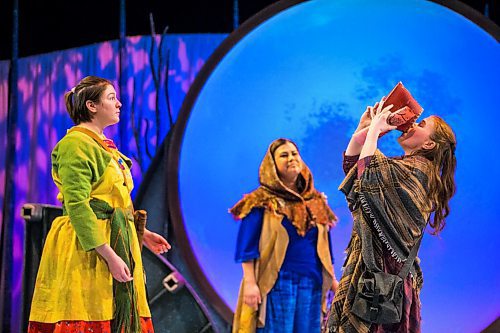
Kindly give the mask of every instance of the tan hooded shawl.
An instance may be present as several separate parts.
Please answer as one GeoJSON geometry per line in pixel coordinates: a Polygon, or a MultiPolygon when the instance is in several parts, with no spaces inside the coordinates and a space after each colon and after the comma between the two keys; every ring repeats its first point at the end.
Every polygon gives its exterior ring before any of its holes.
{"type": "MultiPolygon", "coordinates": [[[[389,159],[377,150],[366,169],[358,180],[356,166],[351,169],[339,188],[346,196],[353,218],[353,232],[346,252],[347,258],[343,268],[343,274],[330,311],[329,320],[329,332],[364,333],[369,332],[371,324],[362,320],[350,312],[354,298],[357,292],[357,283],[366,266],[363,259],[369,256],[375,259],[376,264],[383,270],[384,257],[390,256],[397,262],[403,262],[418,239],[429,217],[429,210],[427,197],[428,187],[428,175],[432,167],[432,163],[423,157],[417,156],[406,157],[402,159],[389,159]],[[373,235],[371,243],[366,246],[369,232],[373,235]],[[370,214],[364,214],[362,210],[367,208],[371,209],[370,214]]],[[[413,287],[419,292],[423,282],[418,257],[412,269],[413,277],[413,287]]]]}
{"type": "Polygon", "coordinates": [[[248,215],[253,208],[263,208],[270,211],[287,217],[295,227],[299,235],[304,236],[311,227],[316,224],[333,225],[337,218],[326,202],[326,197],[315,189],[312,175],[308,167],[302,161],[302,171],[298,178],[300,183],[301,193],[297,193],[286,187],[279,177],[273,156],[269,148],[259,168],[259,177],[260,187],[254,191],[246,195],[229,210],[235,218],[241,219],[248,215]]]}

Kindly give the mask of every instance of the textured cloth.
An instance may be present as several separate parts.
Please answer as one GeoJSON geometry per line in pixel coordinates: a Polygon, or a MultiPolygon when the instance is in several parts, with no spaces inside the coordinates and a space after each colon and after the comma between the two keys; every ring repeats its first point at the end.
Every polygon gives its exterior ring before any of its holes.
{"type": "MultiPolygon", "coordinates": [[[[48,323],[30,322],[28,328],[28,333],[84,333],[88,332],[97,333],[111,333],[111,326],[113,321],[97,321],[93,322],[83,321],[62,321],[55,323],[48,323]]],[[[141,317],[140,319],[141,333],[154,333],[153,324],[151,318],[145,318],[141,317]]]]}
{"type": "MultiPolygon", "coordinates": [[[[347,250],[347,258],[343,268],[343,274],[331,310],[328,323],[330,332],[353,332],[368,333],[370,329],[384,333],[384,328],[363,321],[349,312],[357,291],[357,283],[366,266],[364,260],[372,259],[381,270],[397,275],[403,262],[418,239],[429,217],[430,208],[426,199],[428,188],[428,176],[433,163],[422,157],[411,156],[400,159],[389,159],[377,150],[358,179],[357,166],[351,167],[340,188],[346,196],[353,218],[353,231],[347,250]],[[373,237],[366,237],[371,232],[373,237]]],[[[410,332],[419,332],[419,326],[413,321],[420,322],[419,307],[411,304],[418,304],[418,297],[423,281],[418,258],[412,267],[411,283],[406,282],[404,286],[411,285],[412,290],[405,289],[405,294],[411,296],[405,303],[405,308],[403,322],[412,323],[404,329],[410,332]]],[[[390,328],[397,332],[398,328],[390,328]]]]}
{"type": "MultiPolygon", "coordinates": [[[[55,147],[52,154],[52,172],[54,180],[60,191],[58,198],[63,204],[66,215],[56,218],[53,222],[46,239],[36,282],[30,316],[30,321],[53,323],[64,321],[108,321],[114,318],[113,280],[105,260],[93,249],[98,246],[110,242],[111,232],[110,220],[97,217],[89,203],[94,199],[105,201],[112,208],[133,209],[130,195],[133,185],[129,169],[130,161],[116,150],[113,156],[87,135],[73,130],[65,136],[55,147]],[[125,171],[117,161],[119,157],[125,162],[125,171]]],[[[128,227],[131,233],[130,251],[135,265],[132,272],[135,291],[137,295],[137,307],[140,317],[151,317],[146,297],[145,282],[141,254],[133,221],[128,220],[128,227]]]]}
{"type": "Polygon", "coordinates": [[[321,285],[318,285],[314,280],[299,274],[291,272],[285,272],[281,271],[277,280],[273,288],[267,298],[267,308],[266,323],[264,327],[256,329],[258,333],[320,333],[321,305],[321,285]]]}

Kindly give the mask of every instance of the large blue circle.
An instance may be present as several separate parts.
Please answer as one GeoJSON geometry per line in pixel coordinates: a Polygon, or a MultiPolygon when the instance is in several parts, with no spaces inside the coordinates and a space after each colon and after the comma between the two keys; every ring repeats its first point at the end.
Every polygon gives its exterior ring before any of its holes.
{"type": "MultiPolygon", "coordinates": [[[[269,143],[277,137],[289,137],[299,144],[302,156],[313,172],[317,187],[328,195],[330,204],[341,220],[333,232],[336,274],[340,277],[343,255],[351,230],[351,218],[342,195],[336,190],[343,178],[341,163],[342,153],[362,111],[386,94],[398,81],[402,81],[425,109],[423,116],[434,114],[442,115],[455,129],[458,139],[457,195],[452,201],[452,213],[440,238],[425,236],[420,254],[425,281],[422,297],[423,332],[454,332],[453,322],[465,332],[479,331],[496,318],[500,304],[499,257],[496,245],[499,235],[500,214],[496,204],[499,182],[495,174],[500,154],[496,129],[500,82],[500,46],[493,38],[469,20],[445,7],[424,0],[344,0],[340,1],[316,0],[293,6],[263,23],[238,42],[216,67],[201,90],[186,126],[179,163],[179,194],[186,231],[198,260],[211,284],[231,308],[235,307],[242,268],[233,260],[238,223],[226,212],[241,196],[257,187],[258,167],[269,143]]],[[[392,134],[382,139],[381,148],[387,154],[401,154],[392,134]]]]}

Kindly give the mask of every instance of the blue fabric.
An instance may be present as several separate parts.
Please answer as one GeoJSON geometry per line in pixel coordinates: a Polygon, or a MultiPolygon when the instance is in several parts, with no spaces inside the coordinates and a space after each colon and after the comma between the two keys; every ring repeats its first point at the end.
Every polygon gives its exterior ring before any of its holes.
{"type": "Polygon", "coordinates": [[[260,208],[254,208],[246,217],[242,219],[239,229],[237,239],[235,255],[235,261],[239,263],[245,262],[256,259],[260,257],[259,248],[259,243],[262,227],[264,210],[260,208]]]}
{"type": "Polygon", "coordinates": [[[285,217],[282,222],[282,224],[288,232],[289,242],[281,271],[294,272],[314,279],[318,284],[322,285],[322,265],[317,253],[318,228],[314,227],[309,230],[304,237],[300,236],[291,222],[285,217]]]}
{"type": "MultiPolygon", "coordinates": [[[[315,280],[318,284],[322,283],[322,273],[321,263],[317,253],[318,228],[311,228],[304,237],[299,236],[291,222],[284,216],[282,223],[288,234],[289,242],[281,271],[295,272],[301,275],[310,277],[315,280]]],[[[235,257],[235,261],[240,263],[256,259],[260,257],[259,248],[259,242],[261,233],[264,209],[260,208],[254,208],[242,221],[238,233],[235,257]]],[[[330,250],[331,254],[331,243],[329,240],[330,250]]]]}
{"type": "Polygon", "coordinates": [[[265,327],[255,330],[259,333],[320,333],[321,308],[321,286],[314,279],[292,272],[282,272],[279,273],[277,281],[267,297],[265,327]]]}

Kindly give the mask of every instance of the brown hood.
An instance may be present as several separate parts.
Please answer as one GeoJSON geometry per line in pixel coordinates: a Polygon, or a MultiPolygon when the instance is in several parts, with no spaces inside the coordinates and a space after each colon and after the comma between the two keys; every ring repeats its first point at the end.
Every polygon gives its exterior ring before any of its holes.
{"type": "Polygon", "coordinates": [[[254,191],[246,195],[229,210],[236,219],[241,219],[248,215],[253,208],[263,208],[273,213],[284,215],[290,220],[297,230],[297,233],[302,236],[315,224],[333,225],[337,218],[326,202],[326,196],[315,189],[312,174],[307,166],[302,161],[302,171],[297,180],[301,193],[298,193],[286,187],[279,177],[273,157],[269,148],[259,168],[259,179],[260,187],[254,191]]]}

